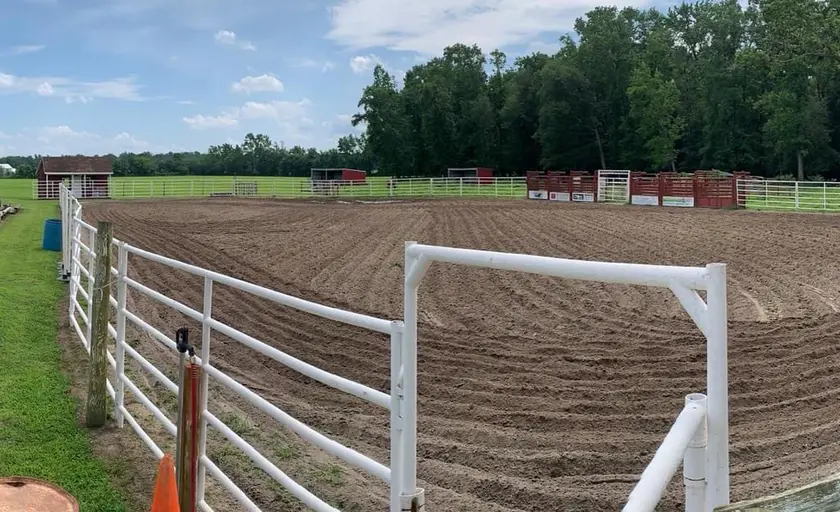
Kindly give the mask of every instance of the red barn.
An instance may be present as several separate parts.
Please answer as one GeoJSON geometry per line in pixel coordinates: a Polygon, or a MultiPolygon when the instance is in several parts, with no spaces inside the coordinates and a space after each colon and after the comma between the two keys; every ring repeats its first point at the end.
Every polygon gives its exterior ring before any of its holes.
{"type": "Polygon", "coordinates": [[[42,157],[39,163],[36,176],[37,182],[37,199],[54,199],[59,197],[59,184],[64,183],[76,197],[82,199],[110,197],[109,183],[113,172],[111,159],[104,157],[90,157],[65,156],[61,157],[42,157]]]}
{"type": "Polygon", "coordinates": [[[473,168],[448,168],[448,178],[458,178],[465,179],[465,182],[469,183],[486,184],[494,184],[494,169],[483,167],[475,167],[473,168]]]}

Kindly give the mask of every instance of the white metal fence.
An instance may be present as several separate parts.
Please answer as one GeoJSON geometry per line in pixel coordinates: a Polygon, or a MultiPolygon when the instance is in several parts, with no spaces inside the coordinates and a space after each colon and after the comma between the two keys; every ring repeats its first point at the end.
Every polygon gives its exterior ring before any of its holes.
{"type": "MultiPolygon", "coordinates": [[[[729,503],[728,399],[726,280],[725,264],[710,264],[705,267],[679,267],[584,261],[405,243],[404,322],[375,318],[306,301],[137,248],[115,239],[114,244],[118,250],[117,267],[110,270],[116,280],[117,296],[109,299],[116,312],[116,327],[109,325],[109,333],[115,341],[113,356],[109,351],[108,360],[117,377],[106,386],[114,401],[115,417],[120,428],[126,420],[157,457],[164,454],[125,406],[125,388],[147,408],[169,434],[176,435],[176,427],[125,373],[126,354],[169,390],[177,393],[177,385],[125,341],[126,322],[132,323],[174,352],[176,342],[127,307],[127,293],[140,293],[202,324],[200,363],[203,369],[199,456],[198,504],[202,511],[212,510],[204,498],[207,472],[249,510],[259,510],[251,500],[207,455],[207,426],[211,426],[240,449],[263,471],[315,511],[336,510],[301,486],[208,410],[207,404],[208,382],[211,377],[308,441],[352,465],[380,478],[390,486],[389,511],[424,510],[424,490],[417,487],[417,327],[418,289],[432,262],[438,262],[600,282],[669,288],[707,338],[707,395],[689,394],[685,406],[623,508],[629,512],[652,512],[682,461],[686,491],[686,511],[705,512],[729,503]],[[213,318],[213,283],[222,284],[307,313],[390,336],[390,395],[316,368],[213,318]],[[390,410],[390,468],[309,428],[211,364],[211,338],[214,330],[319,382],[390,410]],[[153,261],[203,278],[203,306],[200,312],[128,277],[129,256],[153,261]],[[705,302],[696,291],[707,291],[705,302]]],[[[62,185],[60,192],[63,229],[62,271],[70,277],[70,320],[84,347],[90,351],[92,306],[94,227],[84,221],[81,203],[62,185]],[[80,305],[78,294],[88,301],[86,309],[80,305]]]]}
{"type": "MultiPolygon", "coordinates": [[[[372,198],[462,197],[469,198],[482,197],[527,198],[526,179],[522,177],[472,178],[369,178],[365,182],[343,181],[314,181],[299,178],[233,177],[217,177],[211,176],[199,178],[162,176],[151,178],[111,178],[107,187],[79,187],[72,193],[81,198],[105,197],[116,198],[179,198],[233,196],[237,197],[296,198],[323,197],[372,198]]],[[[41,183],[34,181],[32,187],[33,198],[56,199],[59,194],[59,183],[41,183]]]]}
{"type": "MultiPolygon", "coordinates": [[[[207,406],[208,380],[212,378],[306,440],[338,458],[377,477],[390,486],[390,511],[395,512],[410,509],[412,497],[418,494],[415,484],[408,477],[392,478],[392,472],[398,475],[414,473],[402,469],[405,464],[414,464],[415,456],[406,457],[409,447],[403,444],[414,437],[403,435],[401,418],[417,401],[401,389],[401,381],[415,381],[417,376],[408,371],[401,375],[392,371],[390,395],[314,367],[213,318],[213,284],[218,283],[320,317],[390,335],[391,367],[398,370],[405,365],[400,361],[403,324],[329,307],[284,294],[140,249],[115,239],[114,244],[118,250],[117,267],[110,270],[116,281],[117,296],[109,299],[116,312],[116,327],[109,324],[109,334],[114,340],[113,354],[109,351],[108,360],[116,379],[107,382],[107,391],[114,401],[114,417],[121,428],[126,420],[157,458],[163,457],[163,452],[125,406],[125,390],[146,407],[169,434],[176,436],[176,426],[125,373],[126,354],[169,390],[177,393],[178,386],[127,343],[125,338],[126,322],[130,322],[173,351],[176,349],[175,341],[128,308],[126,298],[129,291],[139,293],[157,301],[200,323],[202,327],[200,363],[203,370],[201,416],[199,435],[199,478],[197,484],[197,501],[201,510],[212,510],[205,500],[205,476],[207,472],[248,510],[260,510],[253,502],[206,454],[207,426],[211,426],[244,452],[255,464],[314,511],[333,511],[337,510],[295,482],[209,410],[207,406]],[[211,337],[214,330],[316,381],[387,409],[391,414],[390,468],[311,429],[211,364],[211,337]],[[200,312],[128,277],[129,256],[149,260],[204,278],[203,307],[200,312]]],[[[96,228],[83,221],[81,204],[62,185],[60,193],[63,226],[68,226],[69,236],[64,238],[63,267],[69,271],[70,293],[70,321],[86,350],[90,352],[94,258],[93,250],[96,228]],[[86,309],[80,304],[79,295],[86,301],[86,309]]]]}
{"type": "Polygon", "coordinates": [[[774,180],[742,179],[737,182],[738,205],[747,209],[768,210],[817,211],[840,212],[840,183],[832,182],[782,181],[774,180]]]}

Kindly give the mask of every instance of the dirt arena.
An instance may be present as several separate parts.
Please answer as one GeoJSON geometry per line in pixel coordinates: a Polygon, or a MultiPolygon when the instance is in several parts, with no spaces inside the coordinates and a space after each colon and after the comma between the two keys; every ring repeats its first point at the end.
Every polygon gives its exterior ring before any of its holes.
{"type": "MultiPolygon", "coordinates": [[[[840,471],[840,447],[836,433],[840,424],[840,282],[836,254],[840,251],[839,216],[551,204],[530,201],[427,201],[380,203],[216,199],[163,202],[88,202],[87,217],[115,222],[115,235],[137,246],[311,300],[389,319],[402,318],[403,241],[592,260],[681,265],[727,262],[729,282],[732,499],[736,501],[776,492],[840,471]]],[[[705,391],[705,340],[668,290],[590,283],[434,264],[420,292],[419,372],[419,473],[432,511],[618,511],[680,410],[686,393],[705,391]]],[[[388,392],[388,341],[385,336],[327,322],[216,285],[214,317],[321,368],[388,392]]],[[[315,383],[214,332],[211,362],[305,423],[387,465],[388,412],[315,383]]],[[[386,510],[385,486],[316,452],[264,417],[254,415],[242,429],[244,437],[265,448],[278,466],[345,510],[386,510]],[[290,451],[275,451],[279,438],[290,451]]],[[[200,310],[200,279],[132,257],[132,277],[200,310]]],[[[264,510],[297,510],[299,506],[274,488],[247,484],[247,463],[227,465],[264,510]]],[[[162,330],[172,332],[185,319],[134,292],[129,303],[162,330]]],[[[683,499],[679,474],[660,509],[679,510],[683,499]]],[[[171,357],[150,339],[137,336],[139,350],[153,359],[171,357]]],[[[211,409],[239,406],[211,402],[211,409]]]]}

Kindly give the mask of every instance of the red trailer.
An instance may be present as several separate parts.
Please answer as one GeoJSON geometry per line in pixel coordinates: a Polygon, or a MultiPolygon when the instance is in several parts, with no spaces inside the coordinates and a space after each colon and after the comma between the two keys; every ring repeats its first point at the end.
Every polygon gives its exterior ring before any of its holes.
{"type": "Polygon", "coordinates": [[[366,183],[366,171],[344,168],[326,168],[324,169],[311,169],[311,181],[331,181],[354,182],[366,183]]]}

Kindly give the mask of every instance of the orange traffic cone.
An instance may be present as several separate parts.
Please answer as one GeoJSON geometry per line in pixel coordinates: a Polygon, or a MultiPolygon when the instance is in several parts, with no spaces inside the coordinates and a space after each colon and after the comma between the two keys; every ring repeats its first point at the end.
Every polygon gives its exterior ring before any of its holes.
{"type": "Polygon", "coordinates": [[[170,454],[165,454],[163,458],[160,460],[153,497],[151,508],[150,512],[180,512],[178,495],[173,461],[170,454]]]}

